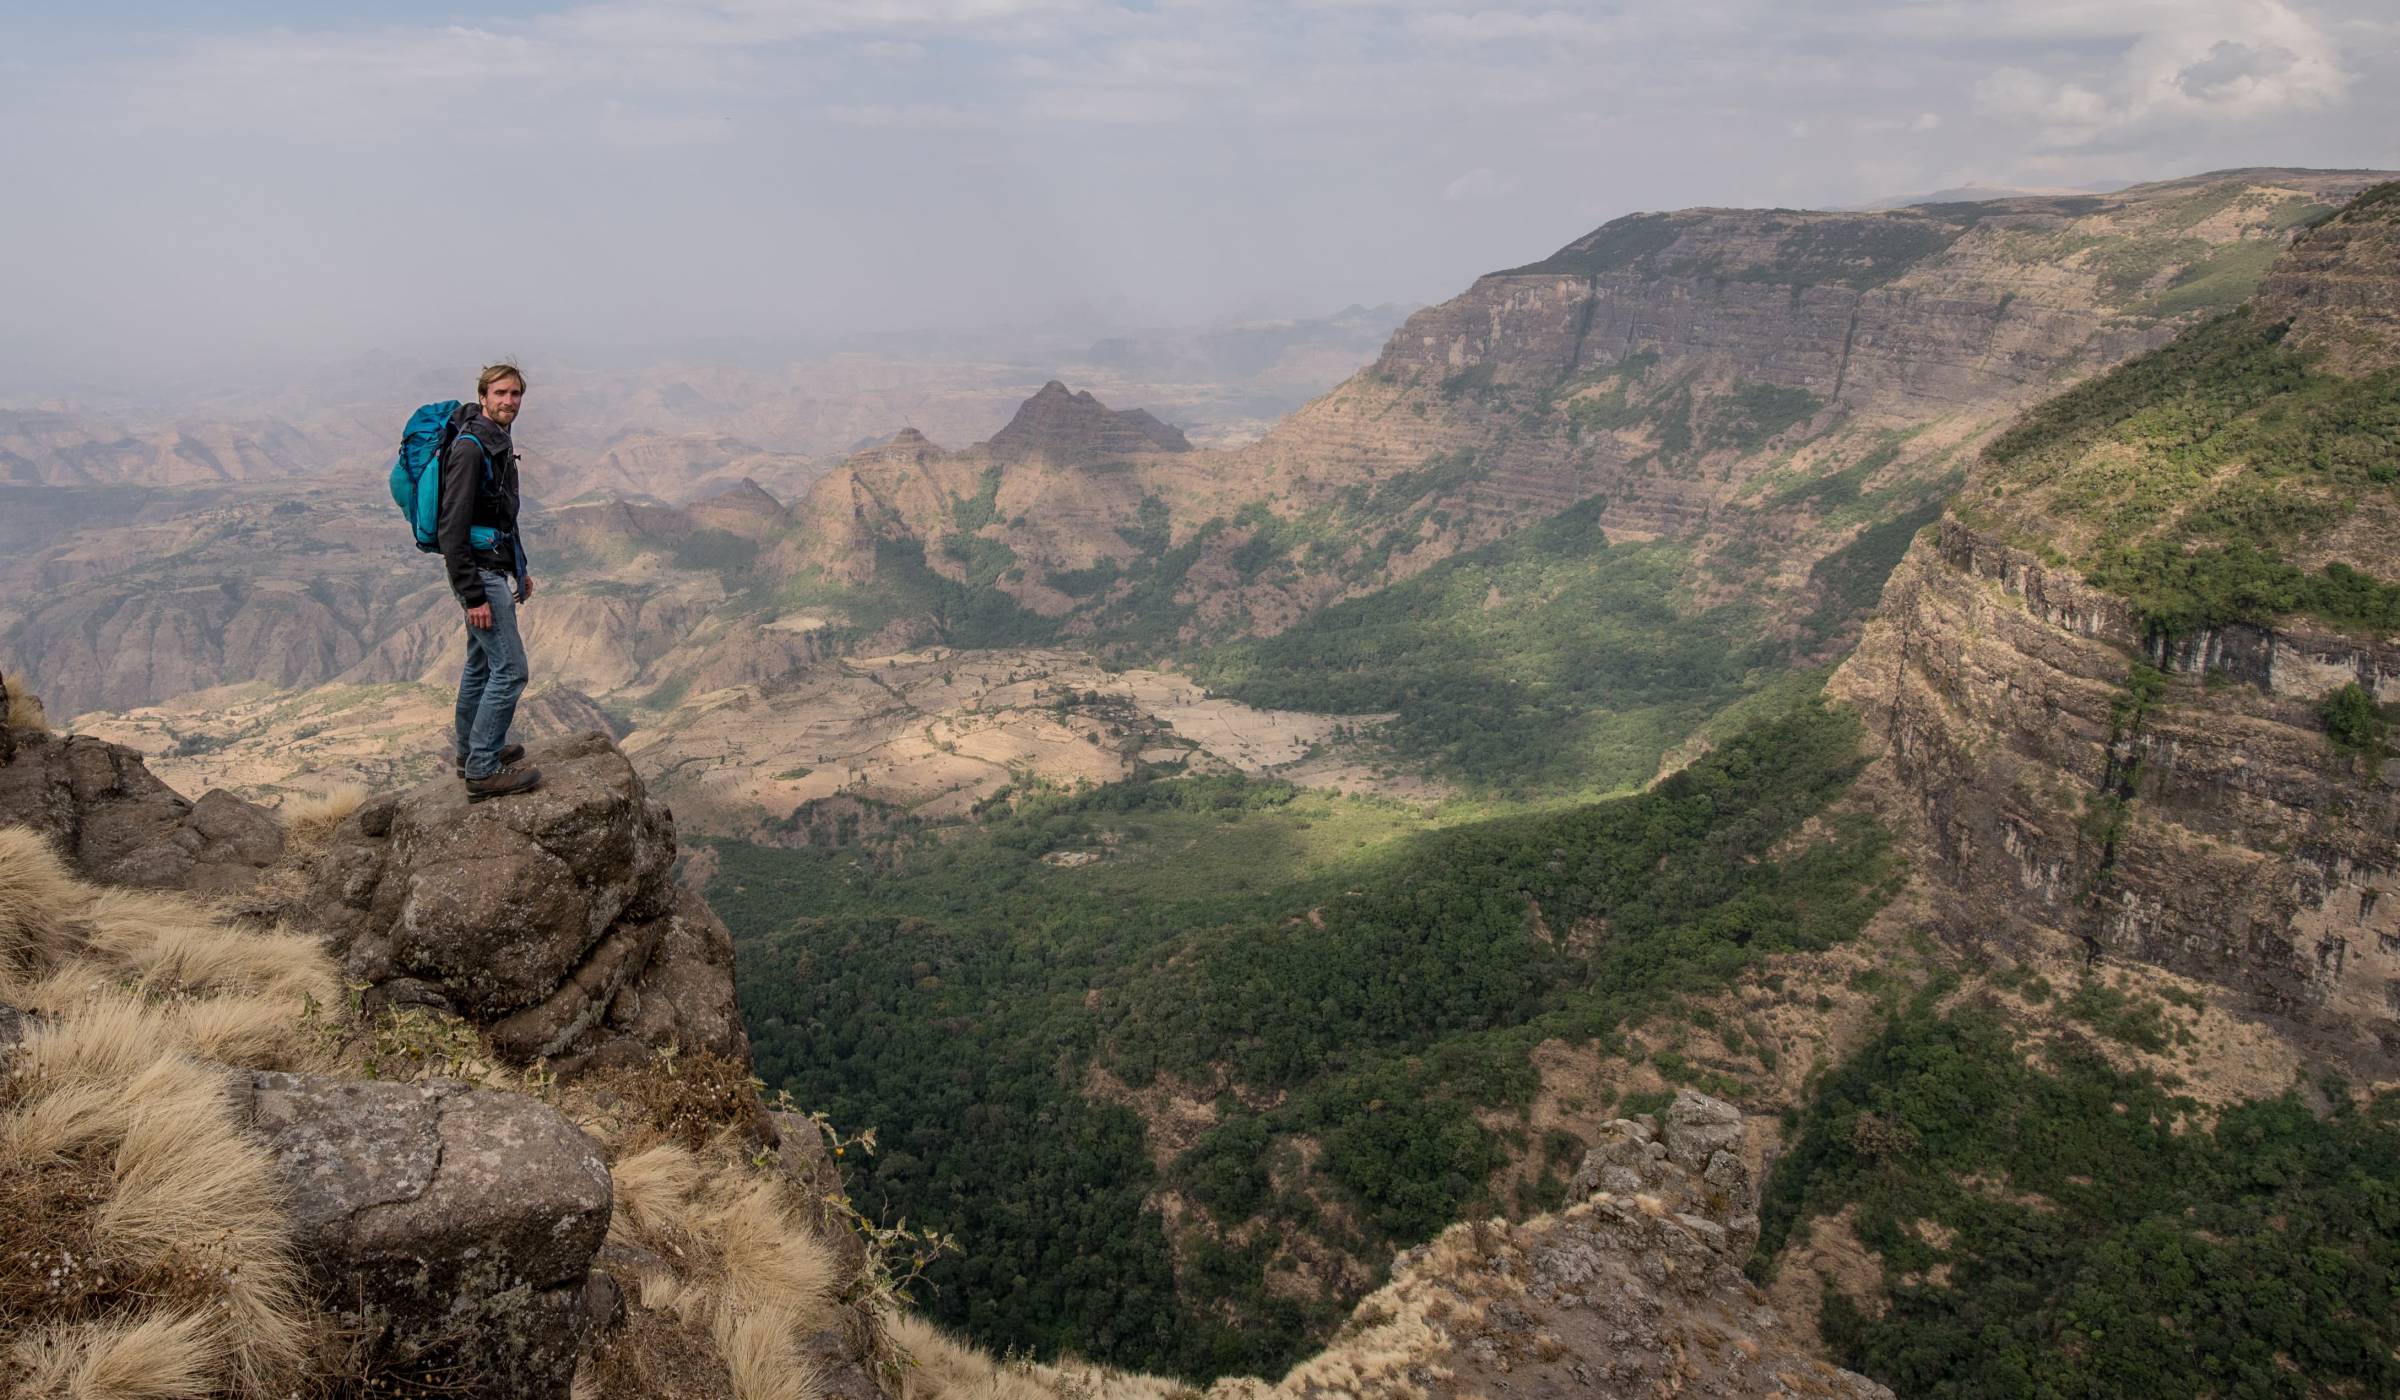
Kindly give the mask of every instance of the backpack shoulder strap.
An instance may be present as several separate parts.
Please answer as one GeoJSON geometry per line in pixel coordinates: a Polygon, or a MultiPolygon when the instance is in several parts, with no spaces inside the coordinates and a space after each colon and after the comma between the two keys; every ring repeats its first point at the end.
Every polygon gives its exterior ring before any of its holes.
{"type": "Polygon", "coordinates": [[[493,456],[486,445],[475,434],[463,432],[457,436],[465,440],[475,442],[483,457],[485,485],[496,490],[493,456]]]}

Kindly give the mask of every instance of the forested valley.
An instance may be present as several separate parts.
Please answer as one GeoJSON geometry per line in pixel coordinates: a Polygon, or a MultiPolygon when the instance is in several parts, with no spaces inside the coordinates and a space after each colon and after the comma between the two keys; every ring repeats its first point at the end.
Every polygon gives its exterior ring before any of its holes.
{"type": "Polygon", "coordinates": [[[1192,1376],[1277,1370],[1319,1339],[1352,1300],[1339,1286],[1311,1299],[1271,1285],[1284,1241],[1306,1235],[1375,1258],[1476,1211],[1530,1212],[1554,1204],[1581,1146],[1485,1125],[1480,1112],[1522,1110],[1536,1088],[1527,1053],[1549,1037],[1610,1040],[1778,953],[1850,938],[1890,892],[1897,866],[1872,821],[1835,808],[1858,767],[1856,722],[1810,702],[1760,722],[1652,791],[1604,802],[1490,817],[1303,793],[1277,782],[1148,778],[1080,792],[1029,792],[969,835],[899,837],[877,847],[787,851],[724,842],[708,894],[742,935],[741,986],[763,1076],[848,1123],[875,1125],[883,1148],[854,1167],[862,1201],[962,1237],[964,1257],[938,1266],[932,1311],[1000,1344],[1088,1353],[1192,1376]],[[1142,1118],[1085,1091],[1094,1069],[1140,1088],[1162,1077],[1211,1087],[1216,1125],[1160,1169],[1146,1154],[1142,1118]],[[1148,1198],[1162,1187],[1184,1194],[1226,1230],[1173,1232],[1148,1198]],[[1512,1150],[1546,1165],[1515,1199],[1493,1200],[1486,1183],[1512,1150]],[[1050,866],[1042,855],[1109,842],[1117,853],[1101,866],[1050,866]]]}

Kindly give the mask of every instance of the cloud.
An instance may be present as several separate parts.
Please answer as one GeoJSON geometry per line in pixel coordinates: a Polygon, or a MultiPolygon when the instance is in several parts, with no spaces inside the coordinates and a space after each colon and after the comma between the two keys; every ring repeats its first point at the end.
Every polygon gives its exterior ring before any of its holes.
{"type": "Polygon", "coordinates": [[[446,274],[462,237],[390,217],[390,200],[496,131],[509,156],[496,218],[514,243],[536,249],[511,314],[541,327],[601,324],[612,334],[980,322],[1065,300],[1139,302],[1156,317],[1436,296],[1630,211],[1702,204],[1834,204],[1964,182],[2061,185],[2281,161],[2360,166],[2400,163],[2400,26],[2390,0],[1079,0],[526,0],[454,25],[409,18],[411,7],[282,7],[275,27],[189,6],[131,41],[92,7],[68,7],[0,58],[0,124],[41,139],[0,143],[0,183],[46,216],[0,227],[0,301],[18,312],[19,342],[107,363],[165,342],[345,343],[384,309],[384,289],[446,274]]]}
{"type": "Polygon", "coordinates": [[[2013,65],[1993,71],[1976,86],[1976,98],[1987,115],[2027,124],[2042,145],[2053,150],[2191,123],[2224,124],[2321,109],[2344,100],[2351,79],[2322,24],[2280,0],[2195,0],[2170,7],[2135,4],[2117,21],[2132,29],[2115,57],[2073,77],[2060,77],[2013,65]]]}
{"type": "Polygon", "coordinates": [[[1441,11],[1411,17],[1408,30],[1420,38],[1439,43],[1498,43],[1527,41],[1599,43],[1618,32],[1609,23],[1557,10],[1543,11],[1483,10],[1472,12],[1441,11]]]}
{"type": "Polygon", "coordinates": [[[1030,94],[1022,107],[1025,116],[1038,121],[1109,126],[1150,126],[1170,122],[1186,114],[1185,100],[1170,92],[1096,86],[1059,88],[1030,94]]]}
{"type": "Polygon", "coordinates": [[[1443,200],[1452,202],[1499,199],[1515,193],[1520,185],[1517,176],[1485,167],[1480,167],[1468,171],[1449,182],[1442,192],[1443,200]]]}
{"type": "Polygon", "coordinates": [[[1097,14],[1103,9],[1098,0],[606,0],[602,3],[573,6],[542,17],[541,28],[548,33],[615,48],[663,49],[700,47],[739,48],[780,44],[833,35],[987,37],[1026,32],[1029,27],[1097,14]]]}
{"type": "Polygon", "coordinates": [[[857,127],[875,127],[916,130],[957,130],[992,125],[992,115],[949,106],[926,104],[870,105],[825,107],[824,114],[838,124],[857,127]]]}

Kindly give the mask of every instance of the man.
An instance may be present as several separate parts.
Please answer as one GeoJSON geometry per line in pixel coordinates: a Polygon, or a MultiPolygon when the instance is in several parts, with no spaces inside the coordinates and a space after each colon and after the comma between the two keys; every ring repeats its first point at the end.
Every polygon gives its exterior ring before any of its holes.
{"type": "Polygon", "coordinates": [[[437,539],[453,592],[464,610],[468,631],[466,660],[455,705],[454,751],[469,803],[534,790],[540,782],[539,769],[512,766],[524,758],[524,749],[506,738],[529,673],[515,611],[534,589],[518,534],[519,480],[510,429],[522,405],[527,381],[515,366],[503,363],[486,367],[477,378],[477,403],[460,408],[456,434],[442,461],[437,539]]]}

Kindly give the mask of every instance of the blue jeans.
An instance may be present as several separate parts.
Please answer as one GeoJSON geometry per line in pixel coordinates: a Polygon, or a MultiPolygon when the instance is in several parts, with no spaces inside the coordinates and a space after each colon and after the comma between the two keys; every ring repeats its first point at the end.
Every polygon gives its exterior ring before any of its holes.
{"type": "Polygon", "coordinates": [[[506,743],[516,706],[529,678],[528,665],[517,624],[513,578],[485,569],[479,572],[492,613],[493,625],[488,630],[469,626],[467,652],[456,703],[454,742],[469,778],[488,777],[500,770],[499,755],[506,743]]]}

